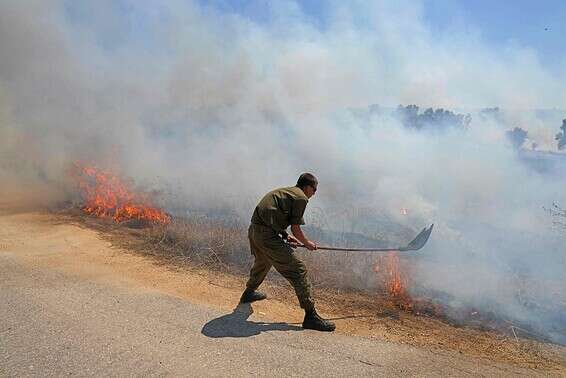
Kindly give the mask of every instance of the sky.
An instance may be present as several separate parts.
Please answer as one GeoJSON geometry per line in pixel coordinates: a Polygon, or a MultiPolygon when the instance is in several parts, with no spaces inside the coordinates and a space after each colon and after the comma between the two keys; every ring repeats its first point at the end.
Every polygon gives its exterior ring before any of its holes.
{"type": "MultiPolygon", "coordinates": [[[[413,1],[416,7],[421,7],[423,20],[433,31],[439,35],[453,32],[464,33],[475,33],[486,43],[496,48],[503,48],[510,45],[534,49],[544,65],[553,70],[561,69],[566,59],[566,0],[542,0],[538,1],[528,0],[425,0],[421,2],[413,1]]],[[[210,5],[227,12],[234,12],[258,22],[270,22],[270,2],[263,0],[252,1],[240,0],[216,0],[212,1],[202,0],[202,4],[210,5]]],[[[302,11],[309,17],[311,22],[321,28],[325,26],[329,10],[336,2],[313,0],[298,1],[302,11]]]]}
{"type": "Polygon", "coordinates": [[[452,28],[467,28],[474,29],[481,34],[484,41],[497,47],[502,47],[510,43],[516,44],[536,50],[543,63],[556,70],[566,59],[566,5],[566,1],[560,0],[542,0],[538,1],[526,0],[501,0],[497,1],[483,0],[426,0],[424,8],[425,19],[433,29],[439,32],[443,32],[452,28]]]}
{"type": "MultiPolygon", "coordinates": [[[[560,0],[501,0],[497,1],[483,0],[423,0],[402,2],[411,5],[420,12],[421,21],[437,38],[445,38],[453,34],[471,34],[477,37],[482,43],[495,49],[518,48],[530,49],[534,51],[545,68],[558,73],[564,70],[566,59],[566,24],[566,1],[560,0]]],[[[66,3],[67,13],[70,22],[78,26],[85,24],[104,8],[113,8],[116,20],[108,20],[107,33],[98,33],[102,43],[110,49],[124,43],[143,43],[155,50],[155,37],[152,33],[152,22],[159,22],[159,5],[146,2],[139,7],[129,0],[91,2],[80,0],[66,3]],[[116,24],[120,24],[120,34],[116,29],[116,24]]],[[[275,13],[273,3],[265,0],[198,0],[201,5],[225,14],[236,14],[258,24],[268,24],[273,22],[275,13]]],[[[304,0],[299,2],[289,2],[291,8],[297,6],[297,17],[305,18],[306,22],[323,31],[333,16],[332,11],[340,3],[336,1],[304,0]]],[[[363,2],[358,2],[359,8],[363,10],[363,2]]]]}

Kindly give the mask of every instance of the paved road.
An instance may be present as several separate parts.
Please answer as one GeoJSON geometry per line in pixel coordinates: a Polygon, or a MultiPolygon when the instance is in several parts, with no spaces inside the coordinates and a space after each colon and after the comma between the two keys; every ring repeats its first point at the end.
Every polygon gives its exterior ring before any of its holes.
{"type": "MultiPolygon", "coordinates": [[[[442,355],[406,346],[365,338],[305,331],[295,325],[259,322],[251,313],[251,307],[241,306],[228,313],[157,292],[137,289],[110,279],[105,284],[105,277],[70,274],[46,265],[30,263],[29,254],[24,260],[22,249],[10,248],[19,241],[12,232],[9,243],[0,248],[0,376],[16,377],[27,376],[165,376],[239,376],[243,375],[278,376],[395,376],[418,375],[423,376],[514,375],[532,372],[449,354],[442,355]]],[[[45,253],[57,254],[58,238],[50,236],[48,252],[33,251],[33,259],[45,253]]]]}

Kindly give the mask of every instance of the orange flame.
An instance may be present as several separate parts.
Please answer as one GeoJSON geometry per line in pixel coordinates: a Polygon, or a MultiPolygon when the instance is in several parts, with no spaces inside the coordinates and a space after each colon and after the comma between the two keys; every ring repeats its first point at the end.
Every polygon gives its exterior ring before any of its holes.
{"type": "Polygon", "coordinates": [[[411,309],[412,303],[410,296],[407,292],[408,280],[406,275],[402,270],[398,253],[394,251],[391,251],[385,256],[380,257],[374,268],[375,272],[382,275],[385,288],[389,296],[396,301],[399,306],[407,310],[411,309]]]}
{"type": "Polygon", "coordinates": [[[79,164],[75,163],[76,177],[78,181],[78,185],[85,202],[82,208],[86,213],[100,217],[112,217],[114,221],[119,222],[132,219],[144,220],[154,223],[168,224],[171,220],[171,217],[161,210],[150,205],[149,196],[145,193],[133,193],[123,181],[111,172],[99,169],[93,166],[83,167],[79,164]]]}

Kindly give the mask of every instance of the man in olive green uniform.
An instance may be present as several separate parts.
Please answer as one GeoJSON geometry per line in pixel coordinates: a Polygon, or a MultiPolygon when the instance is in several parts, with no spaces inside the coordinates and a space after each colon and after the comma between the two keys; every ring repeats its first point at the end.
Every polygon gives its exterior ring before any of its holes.
{"type": "Polygon", "coordinates": [[[305,265],[294,253],[294,249],[301,243],[311,251],[317,250],[316,244],[306,238],[300,227],[304,222],[303,217],[309,198],[315,194],[318,184],[317,179],[311,173],[304,173],[299,177],[296,186],[276,189],[266,194],[255,208],[248,232],[251,251],[255,259],[246,288],[241,298],[241,303],[246,303],[261,300],[266,298],[265,294],[256,291],[263,281],[272,266],[284,277],[289,281],[294,288],[301,307],[305,310],[305,316],[302,327],[324,331],[332,331],[336,328],[333,323],[322,319],[316,312],[305,265]],[[293,236],[285,232],[290,225],[293,236]]]}

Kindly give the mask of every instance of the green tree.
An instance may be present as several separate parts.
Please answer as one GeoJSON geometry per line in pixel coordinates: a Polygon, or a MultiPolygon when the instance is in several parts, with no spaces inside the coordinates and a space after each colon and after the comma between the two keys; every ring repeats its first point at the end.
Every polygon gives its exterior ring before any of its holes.
{"type": "Polygon", "coordinates": [[[509,140],[513,146],[517,149],[519,149],[524,143],[527,138],[528,134],[527,131],[526,131],[519,127],[515,127],[515,128],[506,132],[506,135],[509,140]]]}
{"type": "Polygon", "coordinates": [[[560,128],[562,131],[556,134],[555,138],[558,142],[558,149],[561,150],[565,148],[566,146],[566,120],[565,118],[562,122],[562,126],[560,128]]]}

